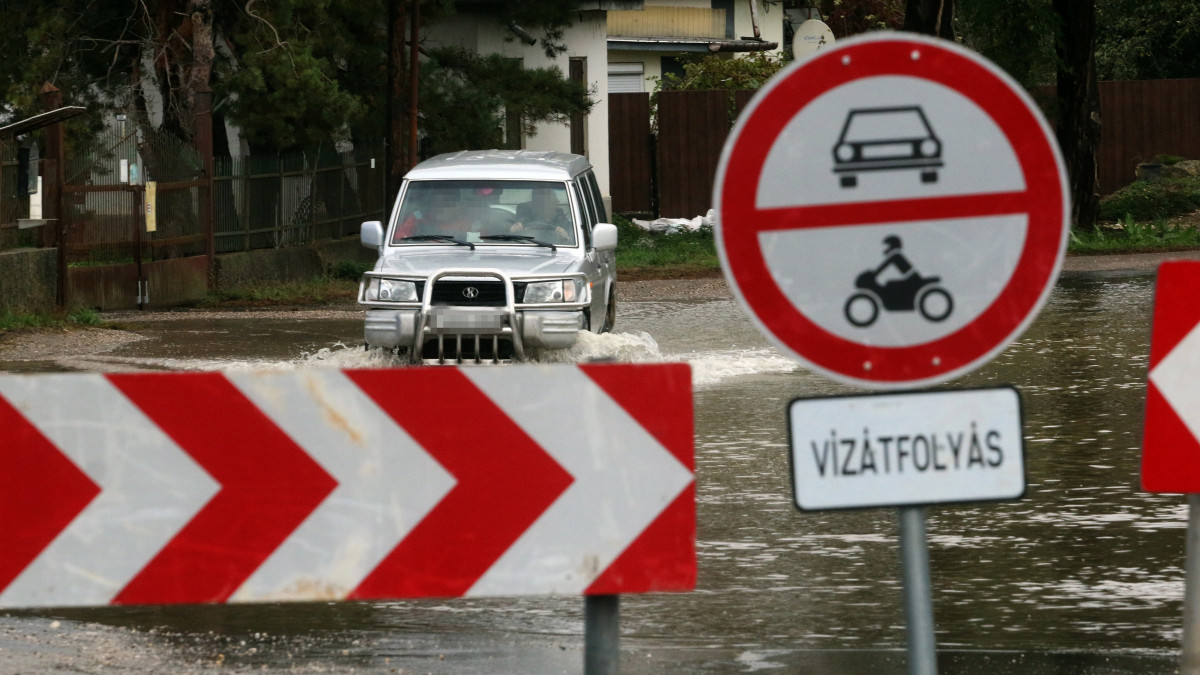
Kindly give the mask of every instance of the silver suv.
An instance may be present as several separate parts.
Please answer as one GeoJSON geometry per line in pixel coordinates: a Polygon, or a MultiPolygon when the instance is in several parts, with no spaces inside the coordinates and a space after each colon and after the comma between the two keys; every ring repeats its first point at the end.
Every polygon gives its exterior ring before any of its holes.
{"type": "Polygon", "coordinates": [[[615,270],[616,227],[609,222],[591,165],[584,157],[565,153],[491,150],[442,154],[419,164],[405,176],[387,226],[377,220],[362,223],[361,244],[379,251],[377,263],[361,280],[358,303],[366,307],[365,340],[368,346],[392,349],[415,363],[496,363],[525,358],[530,349],[566,349],[575,344],[579,331],[606,332],[613,328],[616,307],[615,270]]]}

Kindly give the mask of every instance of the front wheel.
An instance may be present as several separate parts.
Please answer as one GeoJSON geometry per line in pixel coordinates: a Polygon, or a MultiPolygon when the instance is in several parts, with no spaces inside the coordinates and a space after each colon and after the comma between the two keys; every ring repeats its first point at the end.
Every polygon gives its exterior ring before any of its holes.
{"type": "Polygon", "coordinates": [[[919,312],[928,320],[934,322],[944,321],[953,311],[953,301],[951,296],[944,288],[934,286],[922,291],[918,299],[919,312]]]}
{"type": "Polygon", "coordinates": [[[608,333],[612,331],[615,325],[616,311],[616,295],[615,286],[610,290],[604,319],[600,333],[608,333]]]}
{"type": "Polygon", "coordinates": [[[847,301],[844,308],[845,317],[853,325],[861,328],[869,326],[875,322],[879,313],[879,303],[869,294],[860,292],[852,295],[847,301]]]}

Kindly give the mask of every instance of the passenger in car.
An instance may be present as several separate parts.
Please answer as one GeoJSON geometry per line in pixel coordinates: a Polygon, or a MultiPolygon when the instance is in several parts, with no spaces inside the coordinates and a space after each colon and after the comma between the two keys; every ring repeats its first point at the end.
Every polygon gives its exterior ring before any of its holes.
{"type": "Polygon", "coordinates": [[[511,232],[547,237],[553,234],[555,239],[552,243],[569,242],[568,228],[571,224],[569,217],[558,204],[553,189],[533,189],[530,202],[519,204],[516,209],[517,220],[510,228],[511,232]]]}
{"type": "Polygon", "coordinates": [[[408,236],[419,235],[439,235],[458,236],[472,229],[478,230],[479,210],[464,206],[452,191],[436,191],[431,194],[429,203],[423,208],[415,211],[397,227],[394,239],[397,242],[408,236]]]}

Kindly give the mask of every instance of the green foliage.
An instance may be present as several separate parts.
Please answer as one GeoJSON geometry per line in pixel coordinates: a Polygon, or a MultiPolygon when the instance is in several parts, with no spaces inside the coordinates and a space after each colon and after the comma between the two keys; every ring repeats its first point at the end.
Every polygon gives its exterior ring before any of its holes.
{"type": "Polygon", "coordinates": [[[229,101],[228,114],[231,119],[242,127],[251,146],[280,150],[315,147],[349,135],[349,125],[361,117],[364,107],[357,97],[340,89],[336,81],[327,74],[333,69],[328,62],[315,56],[310,49],[296,47],[286,51],[275,50],[251,54],[241,63],[241,67],[223,82],[220,89],[224,94],[237,93],[229,101]]]}
{"type": "MultiPolygon", "coordinates": [[[[1200,71],[1200,4],[1192,0],[1096,0],[1096,69],[1099,80],[1180,78],[1193,77],[1200,71]]],[[[990,0],[957,0],[957,29],[965,44],[992,60],[1026,87],[1054,84],[1057,61],[1054,49],[1057,23],[1051,0],[1012,0],[1005,2],[990,0]]]]}
{"type": "Polygon", "coordinates": [[[503,147],[506,115],[518,115],[525,135],[534,135],[537,124],[545,122],[567,122],[572,114],[586,114],[593,106],[586,84],[567,80],[557,68],[524,69],[520,61],[497,55],[480,55],[460,49],[445,48],[428,51],[429,60],[423,67],[419,93],[423,108],[422,125],[426,140],[422,154],[430,155],[457,150],[503,147]]]}
{"type": "Polygon", "coordinates": [[[1180,156],[1168,154],[1158,154],[1153,159],[1153,161],[1168,166],[1173,165],[1185,160],[1186,158],[1180,156]]]}
{"type": "Polygon", "coordinates": [[[1151,181],[1137,181],[1103,198],[1100,203],[1099,220],[1111,222],[1124,219],[1128,217],[1140,221],[1156,221],[1190,213],[1200,208],[1200,177],[1194,177],[1162,179],[1151,181]]]}
{"type": "Polygon", "coordinates": [[[683,275],[702,273],[715,273],[720,267],[711,227],[704,227],[697,231],[687,231],[668,234],[650,233],[621,216],[615,215],[613,220],[618,229],[618,247],[616,252],[618,275],[625,274],[635,277],[683,275]]]}
{"type": "Polygon", "coordinates": [[[369,87],[382,87],[385,37],[384,26],[385,5],[379,0],[365,0],[353,3],[336,3],[325,0],[279,0],[255,6],[253,15],[233,11],[218,17],[236,49],[235,60],[219,60],[216,69],[215,99],[232,121],[238,124],[253,147],[274,151],[311,148],[351,136],[353,128],[365,118],[366,106],[364,94],[369,87]]]}
{"type": "Polygon", "coordinates": [[[881,30],[899,30],[903,23],[906,6],[905,0],[824,0],[818,4],[825,23],[829,26],[836,38],[842,38],[870,31],[881,30]]]}
{"type": "Polygon", "coordinates": [[[8,310],[0,311],[0,331],[10,331],[23,329],[85,327],[93,327],[100,326],[104,323],[97,312],[91,309],[80,308],[66,314],[59,312],[15,312],[8,310]]]}
{"type": "Polygon", "coordinates": [[[712,54],[686,60],[683,64],[684,75],[680,77],[672,73],[665,74],[657,84],[656,90],[737,90],[758,89],[783,67],[782,57],[769,54],[765,52],[752,52],[744,56],[731,57],[726,55],[712,54]]]}
{"type": "Polygon", "coordinates": [[[1098,77],[1102,79],[1154,79],[1195,77],[1200,71],[1200,4],[1192,0],[1097,0],[1096,64],[1098,77]]]}
{"type": "Polygon", "coordinates": [[[358,282],[364,273],[372,269],[373,265],[349,260],[342,260],[333,263],[330,267],[328,275],[334,279],[358,282]]]}
{"type": "Polygon", "coordinates": [[[79,308],[67,314],[67,321],[74,324],[82,326],[99,326],[103,323],[98,312],[90,308],[79,308]]]}
{"type": "Polygon", "coordinates": [[[1031,87],[1054,84],[1056,76],[1056,58],[1054,44],[1057,21],[1050,0],[1013,0],[1001,3],[990,0],[957,0],[957,30],[965,45],[977,51],[994,62],[1025,87],[1031,87]]]}
{"type": "Polygon", "coordinates": [[[293,282],[259,283],[223,289],[209,293],[208,297],[199,304],[203,306],[263,306],[286,305],[314,305],[353,301],[357,296],[357,279],[352,281],[328,277],[324,277],[307,281],[293,282]]]}
{"type": "MultiPolygon", "coordinates": [[[[531,29],[542,34],[538,38],[530,34],[542,47],[543,51],[547,57],[554,58],[566,52],[568,48],[563,41],[565,28],[573,22],[579,10],[579,0],[510,0],[496,5],[496,20],[502,25],[517,27],[522,30],[531,29]]],[[[512,40],[520,37],[514,32],[505,39],[512,40]]]]}
{"type": "MultiPolygon", "coordinates": [[[[10,39],[0,42],[0,56],[7,67],[0,71],[0,92],[9,113],[21,117],[40,111],[37,95],[45,81],[62,90],[64,103],[90,106],[92,127],[103,117],[105,107],[145,118],[163,102],[166,129],[185,135],[191,128],[192,85],[207,84],[214,90],[214,112],[235,122],[256,153],[320,147],[342,139],[373,140],[384,136],[388,96],[387,21],[389,6],[406,18],[413,2],[420,2],[423,31],[457,9],[454,0],[276,0],[245,3],[228,0],[210,0],[212,40],[216,53],[210,76],[193,83],[193,73],[204,74],[203,63],[194,59],[192,16],[188,0],[63,0],[52,2],[0,1],[0,20],[10,39]]],[[[584,86],[569,83],[559,70],[522,71],[517,61],[499,65],[500,57],[450,57],[442,54],[421,77],[433,94],[421,104],[426,137],[453,148],[495,146],[505,109],[520,116],[528,134],[537,122],[561,121],[592,106],[584,86]]],[[[563,29],[578,17],[579,0],[515,0],[473,10],[519,32],[537,37],[547,55],[564,53],[563,29]]],[[[82,138],[91,128],[85,123],[75,122],[82,138]]]]}
{"type": "Polygon", "coordinates": [[[1148,224],[1136,221],[1131,215],[1114,225],[1101,226],[1089,231],[1072,231],[1069,246],[1070,252],[1083,254],[1114,253],[1127,253],[1200,249],[1200,231],[1194,226],[1174,226],[1162,219],[1152,221],[1148,224]]]}

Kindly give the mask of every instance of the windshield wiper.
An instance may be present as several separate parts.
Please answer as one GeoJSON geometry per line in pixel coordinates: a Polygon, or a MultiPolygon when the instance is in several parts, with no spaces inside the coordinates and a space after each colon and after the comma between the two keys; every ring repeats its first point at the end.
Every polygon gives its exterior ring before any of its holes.
{"type": "Polygon", "coordinates": [[[439,242],[452,243],[458,245],[469,246],[473,251],[475,247],[473,243],[460,240],[450,235],[443,235],[429,234],[427,235],[414,235],[402,237],[400,241],[435,241],[439,242]]]}
{"type": "Polygon", "coordinates": [[[538,240],[531,236],[525,235],[503,234],[498,235],[484,235],[479,238],[482,240],[508,241],[528,243],[550,248],[552,251],[556,251],[556,245],[538,240]]]}

